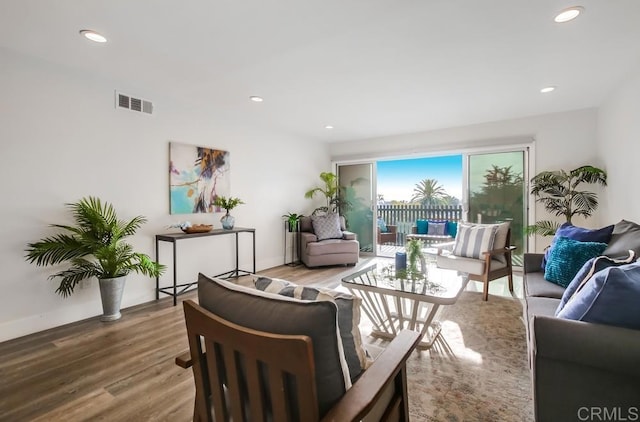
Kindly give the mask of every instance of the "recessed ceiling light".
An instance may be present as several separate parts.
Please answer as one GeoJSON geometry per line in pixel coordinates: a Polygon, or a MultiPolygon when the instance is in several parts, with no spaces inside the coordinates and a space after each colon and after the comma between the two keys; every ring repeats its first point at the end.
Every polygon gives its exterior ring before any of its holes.
{"type": "Polygon", "coordinates": [[[330,130],[331,129],[335,128],[334,127],[330,125],[326,125],[325,128],[326,129],[330,130]]]}
{"type": "Polygon", "coordinates": [[[256,102],[263,102],[263,98],[258,96],[251,96],[249,97],[251,101],[256,102]]]}
{"type": "Polygon", "coordinates": [[[78,32],[88,39],[95,42],[99,43],[103,43],[107,42],[107,39],[102,35],[94,31],[85,29],[78,32]]]}
{"type": "Polygon", "coordinates": [[[549,87],[545,87],[540,90],[541,93],[549,93],[555,90],[557,88],[554,86],[547,86],[549,87]]]}
{"type": "Polygon", "coordinates": [[[553,20],[558,23],[564,23],[572,20],[579,16],[584,10],[584,8],[580,6],[575,6],[562,10],[553,20]]]}

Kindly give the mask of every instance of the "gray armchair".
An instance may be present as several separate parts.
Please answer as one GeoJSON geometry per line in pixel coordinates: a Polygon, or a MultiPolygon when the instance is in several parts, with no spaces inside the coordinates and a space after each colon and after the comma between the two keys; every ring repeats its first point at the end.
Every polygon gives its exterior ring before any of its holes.
{"type": "Polygon", "coordinates": [[[359,243],[356,238],[356,234],[351,232],[346,231],[344,217],[340,216],[341,228],[343,232],[342,238],[338,239],[327,239],[319,241],[314,232],[312,222],[310,217],[302,217],[300,220],[300,260],[308,267],[312,267],[334,265],[354,265],[358,262],[359,256],[359,243]]]}

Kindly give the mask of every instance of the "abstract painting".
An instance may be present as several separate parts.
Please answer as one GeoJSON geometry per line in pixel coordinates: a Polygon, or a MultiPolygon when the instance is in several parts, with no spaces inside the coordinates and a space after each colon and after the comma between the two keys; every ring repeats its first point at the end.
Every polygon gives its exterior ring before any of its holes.
{"type": "Polygon", "coordinates": [[[229,152],[205,147],[170,142],[170,163],[169,167],[170,183],[170,214],[206,213],[219,212],[213,204],[216,197],[221,196],[229,196],[230,186],[229,172],[230,168],[229,157],[229,152]]]}

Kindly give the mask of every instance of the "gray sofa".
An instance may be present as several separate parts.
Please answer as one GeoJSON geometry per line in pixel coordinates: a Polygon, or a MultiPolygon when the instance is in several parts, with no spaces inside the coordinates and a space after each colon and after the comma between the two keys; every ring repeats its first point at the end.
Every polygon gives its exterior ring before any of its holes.
{"type": "Polygon", "coordinates": [[[344,217],[340,216],[340,222],[342,233],[342,238],[319,240],[314,232],[312,222],[310,217],[301,217],[300,222],[300,260],[308,267],[313,267],[333,265],[354,265],[358,262],[359,256],[359,243],[356,238],[356,234],[346,230],[344,217]]]}
{"type": "Polygon", "coordinates": [[[526,323],[533,388],[534,410],[537,421],[636,420],[640,420],[640,331],[617,327],[563,319],[554,317],[555,312],[564,291],[562,287],[546,281],[541,267],[543,254],[524,254],[524,288],[525,294],[524,317],[526,323]]]}

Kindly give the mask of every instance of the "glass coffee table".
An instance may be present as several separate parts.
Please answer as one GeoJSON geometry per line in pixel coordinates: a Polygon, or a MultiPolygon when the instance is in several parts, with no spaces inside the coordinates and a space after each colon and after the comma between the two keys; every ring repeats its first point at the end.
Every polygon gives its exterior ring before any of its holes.
{"type": "Polygon", "coordinates": [[[434,264],[428,265],[425,274],[408,274],[400,271],[397,275],[393,265],[382,262],[376,262],[342,279],[342,285],[362,300],[362,309],[373,325],[371,335],[379,338],[390,339],[394,337],[404,328],[422,333],[422,339],[418,347],[424,349],[430,348],[441,331],[441,325],[435,318],[440,306],[455,304],[468,282],[468,275],[451,270],[439,269],[434,264]]]}

